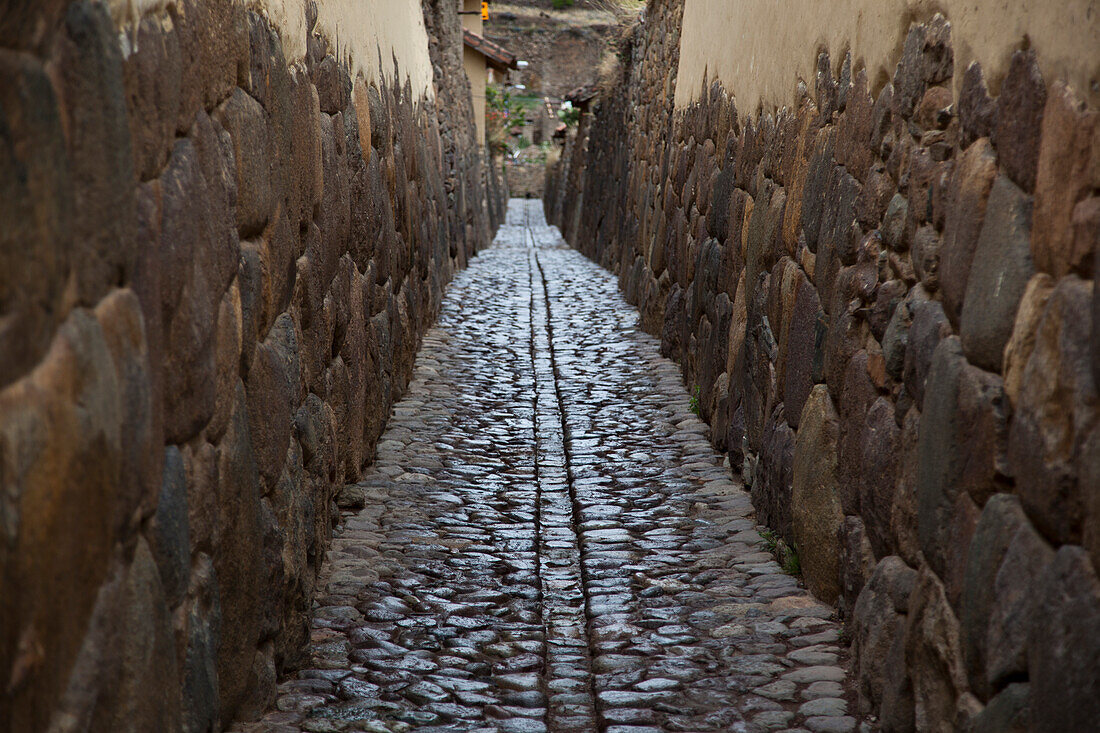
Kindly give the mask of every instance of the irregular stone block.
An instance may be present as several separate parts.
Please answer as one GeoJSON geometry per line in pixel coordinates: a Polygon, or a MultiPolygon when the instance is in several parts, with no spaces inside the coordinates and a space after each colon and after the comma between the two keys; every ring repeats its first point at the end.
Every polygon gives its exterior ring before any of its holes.
{"type": "Polygon", "coordinates": [[[181,65],[179,37],[168,24],[165,18],[152,14],[142,19],[136,30],[137,39],[129,55],[123,61],[123,67],[135,171],[140,181],[152,180],[164,166],[173,143],[180,109],[181,65]]]}
{"type": "Polygon", "coordinates": [[[922,550],[933,569],[943,577],[947,564],[947,541],[958,495],[966,492],[980,505],[999,487],[998,470],[1002,466],[1007,427],[1007,405],[1000,378],[969,365],[964,358],[958,339],[950,336],[936,350],[928,380],[918,446],[919,460],[917,473],[918,527],[922,550]]]}
{"type": "Polygon", "coordinates": [[[862,514],[860,503],[861,494],[860,490],[864,471],[862,464],[866,427],[866,417],[872,405],[878,397],[877,390],[868,373],[868,354],[861,350],[849,361],[844,378],[844,387],[837,402],[839,406],[840,432],[838,451],[838,470],[841,506],[846,514],[862,514]]]}
{"type": "Polygon", "coordinates": [[[115,28],[104,5],[83,0],[69,5],[57,60],[59,91],[67,111],[66,130],[73,187],[73,272],[76,279],[77,299],[83,305],[93,305],[113,286],[127,281],[135,265],[134,168],[125,92],[122,76],[122,59],[115,28]]]}
{"type": "Polygon", "coordinates": [[[918,574],[895,556],[882,558],[859,596],[853,613],[853,652],[856,680],[861,710],[867,713],[876,713],[884,726],[896,731],[912,731],[914,712],[913,694],[904,656],[906,624],[905,612],[908,608],[908,600],[918,574]]]}
{"type": "Polygon", "coordinates": [[[906,390],[914,399],[918,407],[923,409],[923,401],[925,393],[925,382],[931,366],[933,356],[942,339],[950,335],[951,329],[941,304],[937,301],[929,300],[923,288],[915,288],[910,292],[908,308],[913,321],[906,334],[907,343],[904,360],[903,377],[906,390]]]}
{"type": "Polygon", "coordinates": [[[64,688],[66,677],[80,650],[101,584],[107,579],[112,549],[119,540],[118,519],[125,509],[116,498],[121,479],[123,407],[115,364],[100,324],[87,310],[75,309],[58,331],[46,356],[30,374],[0,392],[0,472],[6,478],[0,509],[4,541],[0,549],[0,568],[17,593],[2,594],[0,606],[12,645],[13,665],[4,669],[6,688],[14,691],[5,706],[15,729],[42,730],[48,728],[48,717],[64,688]],[[49,665],[34,664],[35,657],[53,660],[49,665]]]}
{"type": "Polygon", "coordinates": [[[1062,546],[1046,569],[1037,587],[1032,588],[1036,598],[1035,619],[1031,625],[1028,649],[1028,668],[1030,684],[1031,729],[1038,731],[1063,731],[1088,728],[1100,715],[1100,667],[1096,663],[1100,650],[1100,583],[1084,549],[1074,546],[1062,546]]]}
{"type": "Polygon", "coordinates": [[[772,528],[786,541],[790,542],[793,538],[791,528],[792,475],[795,440],[794,431],[786,424],[781,403],[773,411],[764,427],[763,442],[760,453],[760,462],[751,489],[752,501],[760,522],[772,528]]]}
{"type": "Polygon", "coordinates": [[[214,549],[213,561],[222,620],[218,641],[216,662],[218,695],[222,718],[234,719],[248,691],[248,677],[260,632],[257,622],[263,595],[268,592],[262,560],[263,536],[260,509],[261,486],[253,451],[253,441],[249,428],[250,404],[242,384],[238,382],[234,409],[226,432],[217,448],[217,520],[220,538],[214,549]]]}
{"type": "MultiPolygon", "coordinates": [[[[787,355],[783,396],[787,418],[793,428],[799,428],[800,416],[811,391],[814,387],[815,377],[814,364],[820,364],[824,356],[824,345],[820,336],[824,330],[825,316],[821,308],[817,293],[810,282],[803,276],[798,286],[787,336],[787,355]]],[[[736,329],[737,319],[735,313],[731,318],[731,322],[736,329]]]]}
{"type": "Polygon", "coordinates": [[[182,600],[187,591],[190,572],[190,547],[187,498],[187,479],[183,457],[179,449],[171,445],[165,451],[164,472],[156,510],[153,518],[150,545],[157,564],[168,608],[175,608],[182,600]]]}
{"type": "Polygon", "coordinates": [[[1035,333],[1035,342],[1023,374],[1009,438],[1009,465],[1016,480],[1021,501],[1043,535],[1055,543],[1080,542],[1086,488],[1079,481],[1077,464],[1089,434],[1096,429],[1100,403],[1092,377],[1088,342],[1093,294],[1091,283],[1070,275],[1055,286],[1035,333]]]}
{"type": "Polygon", "coordinates": [[[1038,328],[1054,285],[1053,279],[1044,273],[1038,273],[1028,282],[1018,308],[1012,333],[1004,351],[1003,370],[1006,393],[1013,407],[1018,403],[1023,378],[1027,363],[1035,346],[1035,340],[1038,328]]]}
{"type": "Polygon", "coordinates": [[[277,321],[267,339],[258,345],[248,377],[247,396],[249,432],[256,465],[267,486],[273,486],[281,472],[291,434],[292,419],[297,406],[301,382],[298,345],[299,341],[292,318],[284,313],[277,321]]]}
{"type": "Polygon", "coordinates": [[[959,332],[965,353],[971,362],[989,371],[998,371],[1002,368],[1004,351],[1012,332],[1020,300],[1034,271],[1029,243],[1031,236],[1031,201],[1023,192],[1002,176],[994,184],[978,244],[962,310],[959,332]]]}
{"type": "Polygon", "coordinates": [[[0,74],[6,81],[0,85],[0,222],[0,270],[6,274],[0,281],[0,354],[0,388],[16,380],[32,369],[48,350],[54,331],[64,317],[63,296],[72,257],[73,213],[73,184],[56,93],[43,66],[28,55],[0,50],[0,74]]]}
{"type": "Polygon", "coordinates": [[[944,233],[944,244],[940,265],[940,278],[945,312],[953,324],[958,324],[971,271],[971,266],[986,216],[986,206],[997,172],[997,158],[988,139],[982,138],[971,145],[959,158],[951,180],[944,233]]]}
{"type": "Polygon", "coordinates": [[[1072,219],[1075,205],[1088,195],[1094,184],[1089,175],[1090,153],[1095,142],[1100,113],[1089,109],[1064,83],[1058,82],[1051,89],[1042,118],[1042,129],[1035,188],[1035,217],[1031,248],[1037,268],[1058,278],[1074,270],[1086,278],[1092,274],[1092,259],[1096,241],[1079,240],[1074,235],[1072,219]]]}
{"type": "Polygon", "coordinates": [[[972,721],[970,730],[974,733],[1027,733],[1030,729],[1030,710],[1029,706],[1030,686],[1026,683],[1013,683],[997,694],[972,721]]]}
{"type": "Polygon", "coordinates": [[[959,146],[968,149],[974,141],[984,137],[989,137],[992,131],[995,109],[995,104],[989,95],[980,64],[974,60],[967,68],[964,74],[959,95],[958,106],[960,135],[959,146]]]}
{"type": "Polygon", "coordinates": [[[884,397],[878,397],[867,411],[862,436],[860,468],[862,474],[859,486],[859,508],[867,530],[868,538],[877,558],[889,555],[894,550],[890,528],[893,503],[895,496],[899,452],[900,430],[894,418],[894,405],[884,397]]]}
{"type": "Polygon", "coordinates": [[[214,117],[228,132],[233,144],[233,154],[236,165],[237,209],[237,225],[241,239],[258,235],[266,226],[274,211],[276,200],[272,184],[272,144],[263,107],[240,88],[236,88],[228,99],[215,112],[214,117]]]}
{"type": "Polygon", "coordinates": [[[995,105],[992,133],[991,137],[1001,164],[1009,177],[1026,192],[1031,193],[1035,190],[1040,138],[1047,96],[1046,87],[1041,75],[1034,49],[1014,52],[995,105]]]}
{"type": "Polygon", "coordinates": [[[838,606],[842,617],[851,618],[858,598],[864,586],[872,575],[876,562],[861,519],[856,516],[846,516],[837,533],[840,591],[838,606]]]}
{"type": "Polygon", "coordinates": [[[843,520],[838,493],[837,476],[837,443],[839,432],[838,416],[825,385],[818,385],[810,392],[803,409],[795,439],[793,459],[791,500],[792,532],[795,546],[799,551],[804,580],[813,594],[827,603],[835,603],[839,594],[837,533],[843,520]]]}
{"type": "Polygon", "coordinates": [[[948,602],[942,585],[934,573],[926,566],[921,568],[909,601],[909,612],[906,619],[905,644],[905,657],[911,677],[915,707],[915,726],[917,730],[952,730],[955,718],[957,701],[968,688],[961,655],[958,622],[948,602]]]}

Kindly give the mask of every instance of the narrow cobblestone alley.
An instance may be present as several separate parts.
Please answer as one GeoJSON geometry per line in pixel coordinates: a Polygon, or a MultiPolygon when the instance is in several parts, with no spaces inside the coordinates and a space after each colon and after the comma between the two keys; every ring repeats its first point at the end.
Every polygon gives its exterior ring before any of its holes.
{"type": "Polygon", "coordinates": [[[637,313],[621,299],[613,277],[566,246],[554,228],[545,225],[539,202],[512,201],[497,240],[449,288],[438,324],[425,337],[408,394],[396,407],[371,472],[358,486],[365,508],[347,516],[333,543],[316,609],[309,668],[280,686],[276,711],[242,731],[596,731],[644,733],[661,730],[854,730],[838,625],[763,549],[747,496],[706,440],[673,363],[659,355],[657,342],[637,328],[637,313]]]}

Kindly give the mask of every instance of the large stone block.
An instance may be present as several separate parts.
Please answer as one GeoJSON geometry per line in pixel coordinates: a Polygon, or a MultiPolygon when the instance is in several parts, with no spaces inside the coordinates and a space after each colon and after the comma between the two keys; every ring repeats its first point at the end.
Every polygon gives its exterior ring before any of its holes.
{"type": "Polygon", "coordinates": [[[1036,597],[1035,615],[1031,624],[1028,648],[1028,668],[1030,684],[1031,730],[1040,731],[1087,730],[1100,716],[1100,646],[1100,583],[1086,553],[1078,546],[1062,546],[1032,591],[1036,597]]]}
{"type": "Polygon", "coordinates": [[[226,432],[217,448],[217,520],[220,541],[215,545],[213,560],[222,619],[217,650],[217,680],[222,719],[233,720],[239,707],[244,703],[249,684],[248,678],[260,633],[259,618],[263,597],[268,591],[262,559],[263,547],[263,530],[260,506],[261,484],[253,451],[253,441],[249,427],[249,401],[242,384],[238,382],[234,409],[226,432]]]}
{"type": "Polygon", "coordinates": [[[986,215],[986,204],[997,173],[997,158],[988,139],[982,138],[970,146],[959,158],[951,180],[944,233],[944,243],[940,265],[940,278],[945,312],[953,324],[958,324],[971,271],[971,267],[986,215]]]}
{"type": "Polygon", "coordinates": [[[0,86],[0,222],[0,269],[6,276],[0,279],[0,354],[0,388],[29,372],[49,348],[54,331],[65,315],[64,294],[72,258],[73,198],[72,179],[56,93],[43,65],[28,55],[0,50],[0,75],[5,81],[0,86]]]}
{"type": "Polygon", "coordinates": [[[1079,479],[1079,464],[1085,458],[1084,449],[1091,432],[1097,429],[1100,403],[1092,377],[1088,340],[1092,301],[1092,284],[1069,275],[1055,286],[1035,333],[1035,342],[1023,374],[1009,438],[1009,465],[1016,481],[1022,502],[1042,534],[1055,543],[1080,542],[1086,497],[1094,488],[1082,484],[1079,479]]]}
{"type": "Polygon", "coordinates": [[[895,419],[895,407],[887,398],[881,396],[875,400],[867,411],[863,429],[860,459],[859,508],[867,530],[868,538],[877,557],[883,557],[893,553],[896,549],[892,540],[891,521],[896,489],[901,431],[895,419]]]}
{"type": "Polygon", "coordinates": [[[277,321],[267,339],[258,345],[248,376],[247,395],[249,433],[256,464],[267,488],[273,486],[281,473],[291,435],[292,419],[300,400],[301,380],[299,353],[299,336],[292,318],[284,313],[277,321]]]}
{"type": "Polygon", "coordinates": [[[760,522],[773,529],[787,542],[792,542],[792,477],[795,436],[783,416],[782,405],[777,405],[765,423],[758,467],[751,489],[752,501],[760,522]]]}
{"type": "Polygon", "coordinates": [[[960,147],[970,147],[973,142],[984,137],[989,137],[992,131],[995,108],[994,102],[989,95],[980,63],[973,61],[967,68],[964,74],[958,100],[960,147]]]}
{"type": "Polygon", "coordinates": [[[139,181],[154,179],[165,163],[174,139],[179,114],[182,65],[180,56],[179,37],[167,17],[151,14],[141,20],[136,30],[136,42],[123,62],[123,69],[135,171],[139,181]]]}
{"type": "Polygon", "coordinates": [[[188,589],[191,550],[189,534],[186,467],[180,449],[170,445],[165,451],[164,472],[156,509],[151,526],[150,547],[157,564],[167,605],[174,609],[183,599],[188,589]]]}
{"type": "Polygon", "coordinates": [[[1035,191],[1036,174],[1039,154],[1040,138],[1047,96],[1046,87],[1042,77],[1034,49],[1014,52],[995,105],[992,132],[992,140],[1001,164],[1010,178],[1028,193],[1035,191]]]}
{"type": "Polygon", "coordinates": [[[837,532],[843,520],[838,493],[837,476],[837,443],[839,432],[839,420],[827,389],[821,384],[812,389],[804,406],[794,446],[791,499],[792,533],[795,546],[799,550],[804,579],[811,592],[826,603],[834,603],[839,595],[837,532]]]}
{"type": "Polygon", "coordinates": [[[967,681],[962,659],[959,636],[959,624],[948,602],[942,585],[934,573],[926,566],[920,569],[910,598],[905,633],[906,661],[911,675],[915,708],[916,729],[922,731],[954,731],[957,701],[967,690],[967,681]]]}
{"type": "Polygon", "coordinates": [[[837,533],[840,593],[838,605],[842,617],[850,619],[860,594],[872,574],[876,564],[876,560],[867,537],[863,523],[858,516],[846,516],[837,533]]]}
{"type": "Polygon", "coordinates": [[[999,371],[1002,367],[1005,347],[1011,336],[1020,300],[1034,271],[1029,243],[1031,238],[1031,199],[1006,178],[999,177],[993,186],[977,247],[962,309],[959,331],[964,351],[971,362],[989,371],[999,371]]]}
{"type": "Polygon", "coordinates": [[[928,376],[934,354],[941,341],[951,334],[951,328],[942,306],[938,301],[929,300],[923,288],[914,288],[910,293],[908,309],[912,319],[911,324],[906,333],[907,343],[904,356],[903,377],[906,390],[913,398],[919,408],[923,409],[923,402],[926,390],[925,381],[928,376]]]}
{"type": "Polygon", "coordinates": [[[1092,257],[1097,241],[1074,237],[1072,222],[1075,205],[1090,193],[1095,184],[1089,170],[1092,148],[1096,144],[1099,114],[1087,108],[1063,82],[1053,85],[1043,113],[1035,191],[1035,224],[1031,239],[1031,249],[1038,269],[1058,277],[1075,271],[1089,278],[1093,270],[1092,257]]]}
{"type": "Polygon", "coordinates": [[[272,216],[276,202],[276,193],[273,187],[273,158],[272,141],[263,107],[240,88],[235,88],[229,98],[215,112],[214,117],[229,133],[233,146],[233,155],[236,167],[237,208],[236,213],[238,230],[242,238],[255,236],[263,230],[272,216]]]}
{"type": "Polygon", "coordinates": [[[6,587],[20,590],[0,596],[0,608],[6,627],[1,649],[8,663],[0,671],[0,683],[11,692],[3,707],[14,730],[45,730],[84,639],[100,585],[106,580],[114,544],[121,541],[119,521],[127,508],[117,489],[122,481],[124,406],[111,348],[97,319],[85,309],[74,310],[58,331],[45,358],[29,375],[0,391],[0,527],[4,541],[0,546],[0,565],[6,587]]]}
{"type": "Polygon", "coordinates": [[[1000,487],[1007,428],[1007,403],[1000,378],[967,364],[957,337],[951,337],[944,340],[936,350],[928,381],[920,428],[917,476],[918,525],[921,547],[932,568],[943,577],[948,564],[948,544],[958,496],[966,492],[979,506],[1000,487]]]}
{"type": "Polygon", "coordinates": [[[57,64],[60,95],[67,113],[66,132],[74,191],[73,226],[73,272],[76,279],[76,297],[82,305],[92,305],[113,286],[128,281],[135,263],[134,170],[128,114],[122,75],[122,58],[115,28],[104,4],[81,0],[70,5],[65,17],[64,32],[59,41],[57,64]]]}
{"type": "Polygon", "coordinates": [[[121,434],[124,438],[121,455],[120,473],[113,500],[116,504],[114,523],[118,536],[131,536],[141,521],[153,513],[161,475],[161,435],[156,431],[153,419],[151,379],[141,306],[133,292],[127,289],[113,290],[100,302],[94,312],[113,362],[118,388],[118,406],[121,434]]]}
{"type": "Polygon", "coordinates": [[[866,419],[868,412],[878,397],[877,389],[868,372],[868,353],[861,350],[848,362],[842,389],[837,400],[840,423],[840,433],[838,449],[838,471],[841,504],[845,514],[861,514],[860,498],[864,469],[862,465],[866,428],[866,419]]]}
{"type": "Polygon", "coordinates": [[[862,712],[876,714],[886,730],[897,731],[914,731],[914,708],[913,693],[905,658],[906,613],[911,592],[918,573],[894,555],[884,558],[877,564],[871,577],[859,595],[853,614],[853,653],[857,688],[862,712]]]}
{"type": "MultiPolygon", "coordinates": [[[[801,415],[815,382],[815,363],[819,367],[816,373],[820,374],[824,354],[825,316],[821,308],[816,290],[803,274],[799,283],[789,323],[787,337],[787,353],[783,396],[787,418],[793,428],[798,428],[801,415]]],[[[736,328],[736,316],[732,320],[736,328]]]]}
{"type": "Polygon", "coordinates": [[[1036,273],[1028,283],[1019,304],[1012,333],[1005,347],[1003,363],[1003,371],[1006,393],[1013,408],[1018,403],[1024,375],[1027,364],[1035,347],[1035,342],[1039,324],[1045,312],[1047,303],[1055,285],[1053,279],[1045,273],[1036,273]]]}
{"type": "Polygon", "coordinates": [[[179,34],[182,72],[181,77],[179,132],[187,131],[195,113],[200,107],[209,111],[225,100],[238,85],[243,86],[247,84],[249,64],[249,39],[246,12],[243,6],[233,0],[180,0],[172,17],[179,34]]]}
{"type": "Polygon", "coordinates": [[[161,178],[162,199],[158,270],[162,320],[165,328],[165,352],[162,367],[162,383],[166,441],[182,444],[199,433],[214,411],[214,331],[216,307],[222,296],[209,259],[216,253],[211,246],[209,202],[194,145],[187,139],[177,142],[168,166],[161,178]]]}
{"type": "Polygon", "coordinates": [[[997,592],[1013,584],[1012,580],[1029,575],[1026,567],[1005,567],[1006,554],[1020,532],[1030,530],[1030,525],[1017,498],[1007,494],[996,494],[986,503],[972,537],[966,562],[965,579],[959,610],[960,622],[960,635],[970,687],[982,700],[988,700],[996,690],[988,675],[991,643],[1003,651],[1004,638],[994,632],[992,621],[995,609],[1003,604],[997,592]],[[998,589],[998,576],[1003,568],[1006,576],[998,589]]]}

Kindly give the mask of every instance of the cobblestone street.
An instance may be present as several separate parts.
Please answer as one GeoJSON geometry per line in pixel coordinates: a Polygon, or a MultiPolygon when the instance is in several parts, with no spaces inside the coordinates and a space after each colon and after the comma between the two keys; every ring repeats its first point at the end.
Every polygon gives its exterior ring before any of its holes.
{"type": "Polygon", "coordinates": [[[540,202],[513,200],[495,245],[479,255],[449,286],[438,323],[424,338],[411,387],[396,407],[367,477],[341,497],[364,507],[347,514],[333,541],[316,605],[309,667],[280,685],[276,711],[238,731],[597,731],[639,733],[654,731],[855,730],[854,696],[846,680],[846,654],[831,608],[816,601],[776,564],[756,529],[749,497],[705,437],[706,425],[693,414],[676,365],[658,354],[658,341],[639,330],[637,312],[621,298],[614,277],[569,248],[544,221],[540,202]]]}

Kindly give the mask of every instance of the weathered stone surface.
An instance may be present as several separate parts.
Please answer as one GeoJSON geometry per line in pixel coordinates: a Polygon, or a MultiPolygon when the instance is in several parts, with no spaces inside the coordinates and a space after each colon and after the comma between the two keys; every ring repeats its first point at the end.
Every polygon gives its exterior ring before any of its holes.
{"type": "Polygon", "coordinates": [[[213,557],[222,619],[217,649],[217,683],[222,717],[232,719],[248,693],[248,680],[260,631],[256,620],[265,586],[262,559],[263,541],[260,508],[260,477],[254,457],[249,425],[248,399],[243,385],[237,382],[235,408],[224,436],[217,449],[217,476],[218,486],[217,521],[220,538],[213,557]]]}
{"type": "Polygon", "coordinates": [[[1024,521],[1010,541],[994,582],[993,591],[994,601],[988,624],[986,651],[987,655],[986,680],[990,689],[995,690],[1027,673],[1027,645],[1032,626],[1039,622],[1035,614],[1036,597],[1034,591],[1045,568],[1054,559],[1054,551],[1038,534],[1030,523],[1024,521]]]}
{"type": "Polygon", "coordinates": [[[890,528],[895,493],[901,431],[895,419],[893,403],[883,397],[878,397],[867,412],[863,429],[860,466],[862,473],[859,489],[860,493],[859,508],[867,529],[868,538],[877,557],[883,557],[895,551],[890,528]]]}
{"type": "Polygon", "coordinates": [[[158,567],[166,601],[170,608],[175,608],[183,598],[187,590],[190,571],[190,546],[187,497],[187,479],[183,457],[177,446],[169,446],[165,451],[164,472],[156,509],[153,519],[150,546],[158,567]]]}
{"type": "Polygon", "coordinates": [[[964,351],[970,362],[989,371],[999,371],[1002,367],[1005,347],[1011,336],[1020,300],[1034,271],[1029,244],[1031,237],[1031,203],[1029,198],[1013,184],[1003,177],[994,183],[977,247],[962,309],[959,331],[964,351]]]}
{"type": "Polygon", "coordinates": [[[1028,648],[1028,663],[1030,686],[1031,725],[1033,730],[1056,731],[1087,727],[1100,716],[1100,669],[1095,662],[1100,651],[1097,646],[1100,635],[1100,583],[1086,553],[1077,546],[1062,546],[1046,569],[1037,587],[1031,589],[1036,597],[1035,618],[1042,621],[1032,624],[1028,648]]]}
{"type": "Polygon", "coordinates": [[[1035,190],[1040,138],[1047,96],[1046,87],[1041,75],[1035,51],[1015,51],[995,105],[994,116],[991,136],[1001,164],[1009,177],[1026,192],[1031,193],[1035,190]]]}
{"type": "Polygon", "coordinates": [[[43,65],[26,55],[0,50],[0,73],[6,81],[0,87],[0,217],[0,270],[7,275],[0,280],[0,351],[6,356],[0,360],[0,388],[29,372],[48,350],[55,329],[64,316],[62,297],[70,269],[73,217],[73,188],[57,96],[43,65]]]}
{"type": "Polygon", "coordinates": [[[1055,543],[1080,542],[1086,487],[1080,483],[1077,469],[1087,437],[1096,427],[1100,404],[1092,378],[1088,340],[1092,302],[1092,284],[1071,276],[1060,281],[1053,290],[1035,333],[1035,342],[1021,379],[1009,437],[1009,462],[1023,504],[1043,535],[1055,543]]]}
{"type": "Polygon", "coordinates": [[[976,733],[1025,733],[1029,732],[1030,712],[1029,706],[1030,686],[1026,683],[1013,683],[997,694],[971,722],[971,732],[976,733]]]}
{"type": "Polygon", "coordinates": [[[850,618],[860,593],[872,574],[876,564],[876,560],[867,537],[863,522],[859,517],[850,515],[845,517],[837,533],[840,592],[838,604],[842,617],[850,618]]]}
{"type": "Polygon", "coordinates": [[[162,319],[165,329],[165,351],[162,369],[164,410],[166,439],[174,443],[184,443],[198,433],[210,418],[214,409],[215,365],[213,344],[216,307],[221,295],[211,273],[204,268],[212,252],[208,245],[211,240],[209,204],[196,150],[191,141],[184,139],[176,143],[167,168],[161,177],[162,203],[159,247],[162,254],[158,267],[162,319]]]}
{"type": "Polygon", "coordinates": [[[931,570],[925,567],[920,570],[910,599],[905,632],[905,657],[911,676],[915,709],[915,728],[922,731],[950,731],[954,729],[957,699],[968,690],[959,639],[959,624],[945,596],[943,586],[931,570]]]}
{"type": "Polygon", "coordinates": [[[1003,371],[1006,393],[1013,407],[1018,403],[1024,375],[1027,364],[1035,347],[1035,342],[1039,324],[1045,312],[1047,302],[1054,287],[1054,281],[1048,274],[1038,273],[1028,282],[1018,308],[1012,333],[1005,347],[1003,363],[1003,371]]]}
{"type": "Polygon", "coordinates": [[[271,139],[263,106],[240,88],[236,88],[230,97],[217,110],[214,117],[228,132],[232,141],[234,158],[236,165],[237,201],[237,224],[241,238],[253,237],[264,229],[272,214],[276,201],[273,186],[271,139]]]}
{"type": "Polygon", "coordinates": [[[884,558],[877,564],[871,577],[860,593],[853,613],[853,653],[856,660],[856,673],[861,709],[868,712],[876,710],[884,726],[897,731],[913,731],[914,705],[913,694],[905,659],[906,637],[906,616],[909,598],[918,574],[895,555],[884,558]]]}
{"type": "MultiPolygon", "coordinates": [[[[786,416],[792,427],[797,429],[800,424],[800,417],[811,392],[814,388],[815,364],[820,365],[823,357],[825,328],[825,315],[821,309],[817,293],[808,280],[803,279],[799,285],[787,337],[787,353],[784,388],[783,392],[786,416]]],[[[736,315],[730,318],[732,327],[738,328],[736,315]]]]}
{"type": "Polygon", "coordinates": [[[989,95],[980,63],[974,61],[968,66],[964,74],[960,91],[958,105],[960,128],[960,146],[967,148],[976,140],[991,135],[996,105],[989,95]]]}
{"type": "Polygon", "coordinates": [[[839,595],[838,578],[838,550],[837,533],[843,519],[839,501],[837,479],[837,443],[839,431],[838,418],[827,389],[824,385],[816,385],[806,400],[795,438],[791,500],[792,534],[795,545],[799,550],[804,579],[811,592],[826,603],[834,603],[839,595]]]}
{"type": "Polygon", "coordinates": [[[958,324],[971,272],[971,268],[986,216],[986,204],[997,173],[997,158],[988,139],[982,138],[970,146],[959,158],[953,174],[948,194],[948,204],[944,234],[944,245],[940,265],[940,278],[945,312],[954,325],[958,324]]]}
{"type": "Polygon", "coordinates": [[[1093,272],[1092,258],[1097,241],[1074,237],[1072,217],[1075,205],[1085,197],[1096,183],[1090,179],[1089,170],[1091,149],[1095,144],[1099,114],[1094,110],[1089,110],[1063,82],[1053,85],[1044,110],[1035,189],[1035,222],[1030,244],[1037,268],[1058,278],[1074,270],[1086,278],[1093,272]]]}
{"type": "Polygon", "coordinates": [[[906,335],[907,341],[904,358],[903,375],[906,390],[914,399],[918,407],[922,408],[926,390],[925,381],[929,374],[934,354],[941,341],[952,333],[941,303],[930,300],[923,290],[914,289],[910,292],[908,308],[912,321],[906,335]]]}
{"type": "Polygon", "coordinates": [[[966,361],[957,337],[944,339],[936,350],[928,380],[921,420],[917,472],[918,527],[922,550],[934,570],[942,576],[947,565],[948,540],[958,495],[966,492],[980,505],[998,488],[1007,428],[1007,403],[1000,378],[969,365],[966,361]]]}
{"type": "Polygon", "coordinates": [[[107,576],[112,549],[119,536],[118,518],[125,508],[116,498],[123,456],[121,429],[125,419],[116,369],[110,347],[96,318],[86,310],[76,309],[61,326],[45,358],[28,376],[0,391],[0,464],[4,478],[2,511],[4,540],[0,555],[5,582],[20,589],[18,594],[4,593],[1,603],[7,629],[4,656],[14,662],[3,670],[5,687],[16,692],[5,706],[16,729],[45,730],[49,714],[62,691],[71,665],[75,660],[95,604],[97,590],[107,576]]]}
{"type": "Polygon", "coordinates": [[[249,432],[254,449],[256,464],[267,486],[272,486],[281,472],[291,434],[293,414],[297,404],[300,387],[300,374],[298,342],[293,321],[289,315],[282,315],[279,319],[266,340],[257,346],[256,353],[248,376],[247,393],[249,432]]]}
{"type": "Polygon", "coordinates": [[[1017,498],[1008,494],[996,494],[985,504],[969,547],[963,590],[959,609],[960,633],[966,668],[971,687],[979,697],[988,701],[994,690],[987,677],[990,642],[999,643],[1000,639],[992,634],[990,622],[998,598],[996,594],[998,572],[1002,568],[1009,546],[1019,531],[1029,527],[1029,523],[1017,498]]]}
{"type": "Polygon", "coordinates": [[[868,354],[861,350],[849,362],[845,372],[844,387],[838,398],[840,423],[840,432],[838,448],[838,473],[841,505],[846,514],[860,514],[861,486],[864,474],[862,466],[868,411],[878,397],[877,390],[868,373],[868,354]]]}
{"type": "Polygon", "coordinates": [[[64,33],[57,58],[60,95],[67,113],[66,135],[73,186],[73,270],[76,280],[76,297],[81,304],[92,305],[114,285],[125,282],[132,272],[136,255],[134,235],[134,169],[122,71],[122,60],[114,26],[105,6],[83,0],[71,4],[65,16],[64,33]]]}

